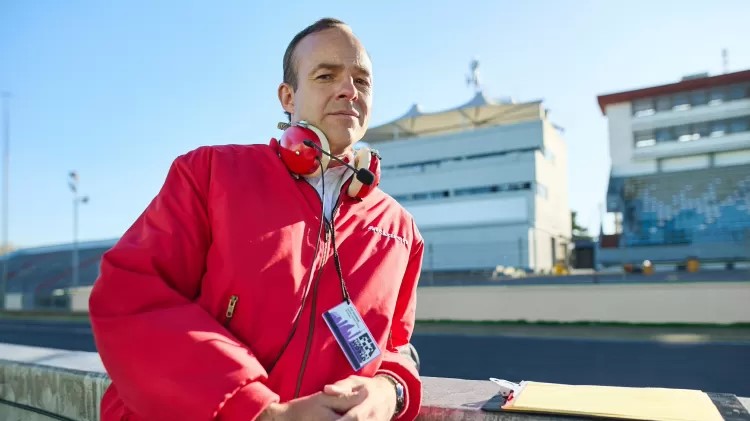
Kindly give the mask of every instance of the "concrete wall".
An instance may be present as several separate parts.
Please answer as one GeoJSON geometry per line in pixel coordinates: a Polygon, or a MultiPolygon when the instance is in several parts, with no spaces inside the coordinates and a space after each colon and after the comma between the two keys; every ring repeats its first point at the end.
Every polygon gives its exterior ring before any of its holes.
{"type": "Polygon", "coordinates": [[[661,170],[665,172],[708,168],[710,165],[710,158],[708,154],[704,154],[702,155],[695,155],[682,157],[666,158],[661,161],[661,170]]]}
{"type": "Polygon", "coordinates": [[[735,283],[631,284],[623,285],[601,284],[594,285],[536,286],[483,286],[427,287],[418,289],[417,320],[504,321],[515,320],[569,322],[594,321],[636,323],[713,323],[720,324],[750,322],[750,282],[735,283]]]}
{"type": "MultiPolygon", "coordinates": [[[[383,169],[380,188],[388,194],[397,195],[445,190],[451,190],[489,185],[530,181],[534,181],[534,156],[532,152],[519,152],[506,155],[451,162],[442,162],[423,166],[397,169],[383,169]]],[[[384,157],[383,166],[387,162],[384,157]]]]}
{"type": "Polygon", "coordinates": [[[517,267],[524,267],[528,265],[530,257],[528,235],[529,226],[526,222],[515,224],[496,224],[455,227],[449,227],[419,228],[426,241],[426,248],[423,263],[424,270],[488,269],[493,270],[499,265],[517,267]]]}
{"type": "Polygon", "coordinates": [[[449,190],[449,196],[403,202],[404,207],[413,214],[428,247],[424,265],[427,270],[460,270],[493,269],[499,265],[518,267],[529,267],[539,260],[547,270],[552,264],[545,252],[549,247],[549,241],[536,243],[529,232],[538,214],[535,207],[537,199],[534,184],[539,174],[535,166],[541,159],[546,165],[544,183],[551,198],[540,214],[548,219],[540,229],[548,231],[563,230],[569,225],[569,209],[567,203],[567,152],[564,144],[554,128],[546,121],[539,120],[529,122],[470,130],[458,133],[385,142],[375,145],[383,157],[384,168],[380,188],[393,196],[449,190]],[[526,190],[502,191],[473,195],[455,195],[456,189],[529,182],[532,188],[526,190]],[[549,160],[534,150],[516,151],[525,148],[541,148],[542,143],[555,159],[549,160]],[[432,160],[445,160],[440,162],[405,168],[387,168],[394,165],[423,162],[432,160]],[[471,159],[463,159],[472,155],[511,151],[510,153],[471,159]],[[541,244],[545,251],[533,250],[534,244],[541,244]]]}
{"type": "Polygon", "coordinates": [[[535,215],[531,238],[532,267],[538,270],[551,270],[556,260],[566,256],[571,236],[571,220],[569,198],[568,167],[568,160],[567,147],[556,129],[548,122],[544,122],[544,129],[545,155],[537,151],[536,158],[536,176],[538,182],[546,187],[546,194],[542,194],[538,189],[534,197],[534,209],[535,215]],[[555,246],[553,251],[553,238],[555,246]]]}
{"type": "Polygon", "coordinates": [[[109,381],[97,353],[69,351],[7,344],[0,343],[0,420],[41,421],[65,419],[85,421],[97,421],[99,416],[100,401],[109,381]]]}
{"type": "Polygon", "coordinates": [[[530,241],[529,250],[531,261],[533,262],[532,266],[537,273],[549,271],[553,266],[556,259],[564,256],[560,249],[558,237],[546,230],[532,228],[529,235],[530,241]],[[555,241],[555,250],[553,254],[553,238],[555,241]]]}
{"type": "Polygon", "coordinates": [[[486,195],[469,196],[463,200],[420,201],[408,202],[404,206],[413,216],[420,230],[447,227],[455,228],[459,227],[492,224],[508,224],[525,223],[529,221],[529,204],[528,195],[517,195],[490,194],[486,195]]]}
{"type": "MultiPolygon", "coordinates": [[[[46,421],[51,420],[98,421],[101,397],[110,380],[100,367],[91,367],[91,361],[99,360],[97,353],[85,353],[30,347],[0,344],[0,412],[0,419],[7,421],[46,421]],[[36,362],[28,355],[57,355],[51,360],[36,362]]],[[[517,415],[482,411],[481,407],[498,393],[499,387],[487,380],[468,380],[430,377],[422,376],[423,394],[422,406],[417,421],[457,420],[572,420],[577,418],[551,416],[517,415]]],[[[750,403],[747,398],[738,398],[746,409],[750,403]]]]}
{"type": "Polygon", "coordinates": [[[89,299],[93,286],[84,286],[82,287],[69,288],[69,292],[71,295],[70,306],[71,304],[71,311],[78,312],[88,312],[89,299]]]}
{"type": "Polygon", "coordinates": [[[637,161],[633,161],[634,143],[634,138],[632,124],[632,111],[630,102],[626,102],[607,106],[606,111],[608,122],[609,142],[612,171],[612,176],[623,176],[655,173],[657,168],[655,159],[637,161]]]}
{"type": "MultiPolygon", "coordinates": [[[[688,142],[666,142],[643,148],[639,148],[634,151],[632,156],[635,163],[640,162],[653,162],[651,160],[658,158],[665,158],[691,155],[715,152],[721,152],[747,149],[750,142],[750,133],[745,132],[725,135],[717,138],[703,138],[688,142]]],[[[627,175],[618,172],[616,175],[627,175]]]]}
{"type": "MultiPolygon", "coordinates": [[[[714,166],[726,166],[746,164],[750,163],[750,148],[745,150],[715,153],[714,158],[714,166]]],[[[750,144],[750,139],[747,143],[750,144]]]]}
{"type": "Polygon", "coordinates": [[[568,153],[567,146],[558,131],[550,123],[544,121],[544,145],[547,156],[543,156],[538,152],[536,156],[536,169],[537,181],[547,186],[547,198],[537,194],[536,199],[536,216],[535,227],[547,231],[553,235],[558,235],[570,240],[571,234],[571,221],[569,197],[570,186],[569,181],[568,153]]]}
{"type": "Polygon", "coordinates": [[[381,152],[384,166],[453,158],[459,156],[475,155],[514,149],[539,147],[542,142],[541,121],[522,123],[474,129],[466,131],[442,135],[411,138],[374,144],[373,147],[381,152]]]}

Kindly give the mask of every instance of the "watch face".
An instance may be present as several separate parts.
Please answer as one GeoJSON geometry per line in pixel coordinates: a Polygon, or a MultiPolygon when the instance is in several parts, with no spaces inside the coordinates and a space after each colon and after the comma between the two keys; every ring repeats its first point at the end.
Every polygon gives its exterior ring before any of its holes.
{"type": "Polygon", "coordinates": [[[397,409],[396,407],[397,412],[400,412],[403,407],[404,403],[404,386],[397,382],[396,384],[397,404],[397,409]]]}

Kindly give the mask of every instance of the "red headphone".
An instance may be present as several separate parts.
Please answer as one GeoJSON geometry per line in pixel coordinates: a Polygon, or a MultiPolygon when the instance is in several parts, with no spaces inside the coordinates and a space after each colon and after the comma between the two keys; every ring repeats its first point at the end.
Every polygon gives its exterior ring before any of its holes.
{"type": "MultiPolygon", "coordinates": [[[[324,133],[316,127],[304,121],[293,124],[287,123],[279,123],[278,128],[284,131],[278,143],[278,154],[282,161],[290,172],[295,175],[305,177],[319,176],[321,172],[327,169],[331,160],[330,146],[324,133]]],[[[378,186],[380,181],[380,157],[377,151],[364,147],[356,150],[353,166],[345,163],[359,175],[359,170],[367,170],[374,176],[372,181],[369,185],[362,182],[359,176],[353,177],[346,193],[353,198],[362,199],[378,186]]],[[[277,142],[273,138],[272,143],[277,142]]]]}

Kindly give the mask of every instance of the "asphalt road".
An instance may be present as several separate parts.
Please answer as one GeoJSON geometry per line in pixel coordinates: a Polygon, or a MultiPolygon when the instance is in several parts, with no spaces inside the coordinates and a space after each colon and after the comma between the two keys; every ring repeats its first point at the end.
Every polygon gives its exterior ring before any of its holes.
{"type": "MultiPolygon", "coordinates": [[[[453,330],[448,333],[436,333],[434,328],[428,333],[415,333],[413,342],[419,352],[422,374],[427,376],[481,379],[496,377],[515,381],[528,380],[582,384],[684,388],[699,389],[710,392],[731,393],[748,398],[750,393],[750,340],[728,340],[712,338],[708,340],[676,343],[647,339],[614,339],[610,337],[589,338],[556,336],[548,334],[540,336],[529,335],[460,333],[453,330]]],[[[0,320],[0,342],[73,350],[96,351],[89,326],[85,323],[66,322],[0,320]]]]}

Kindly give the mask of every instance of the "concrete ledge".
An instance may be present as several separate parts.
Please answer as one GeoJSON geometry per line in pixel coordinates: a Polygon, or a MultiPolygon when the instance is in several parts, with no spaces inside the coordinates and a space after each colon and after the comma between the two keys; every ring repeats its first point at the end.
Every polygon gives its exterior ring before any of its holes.
{"type": "MultiPolygon", "coordinates": [[[[7,344],[0,343],[0,419],[10,421],[45,421],[56,420],[79,421],[98,421],[101,397],[110,382],[97,353],[69,351],[7,344]]],[[[499,390],[493,383],[486,381],[423,377],[424,389],[423,406],[418,419],[422,421],[455,420],[502,420],[506,421],[573,420],[577,418],[540,415],[484,412],[480,408],[499,390]]],[[[745,408],[750,408],[750,399],[739,398],[745,408]]]]}
{"type": "Polygon", "coordinates": [[[614,323],[661,324],[677,323],[688,324],[715,324],[720,325],[750,322],[750,282],[732,282],[629,284],[561,285],[513,285],[509,283],[485,286],[439,286],[419,288],[416,321],[443,320],[468,321],[511,321],[524,320],[528,322],[587,322],[594,321],[614,323]]]}
{"type": "Polygon", "coordinates": [[[42,420],[55,419],[65,419],[85,421],[99,421],[99,404],[103,393],[110,381],[96,353],[59,350],[6,344],[0,344],[0,413],[0,419],[6,420],[15,419],[21,420],[34,419],[42,420]]]}

